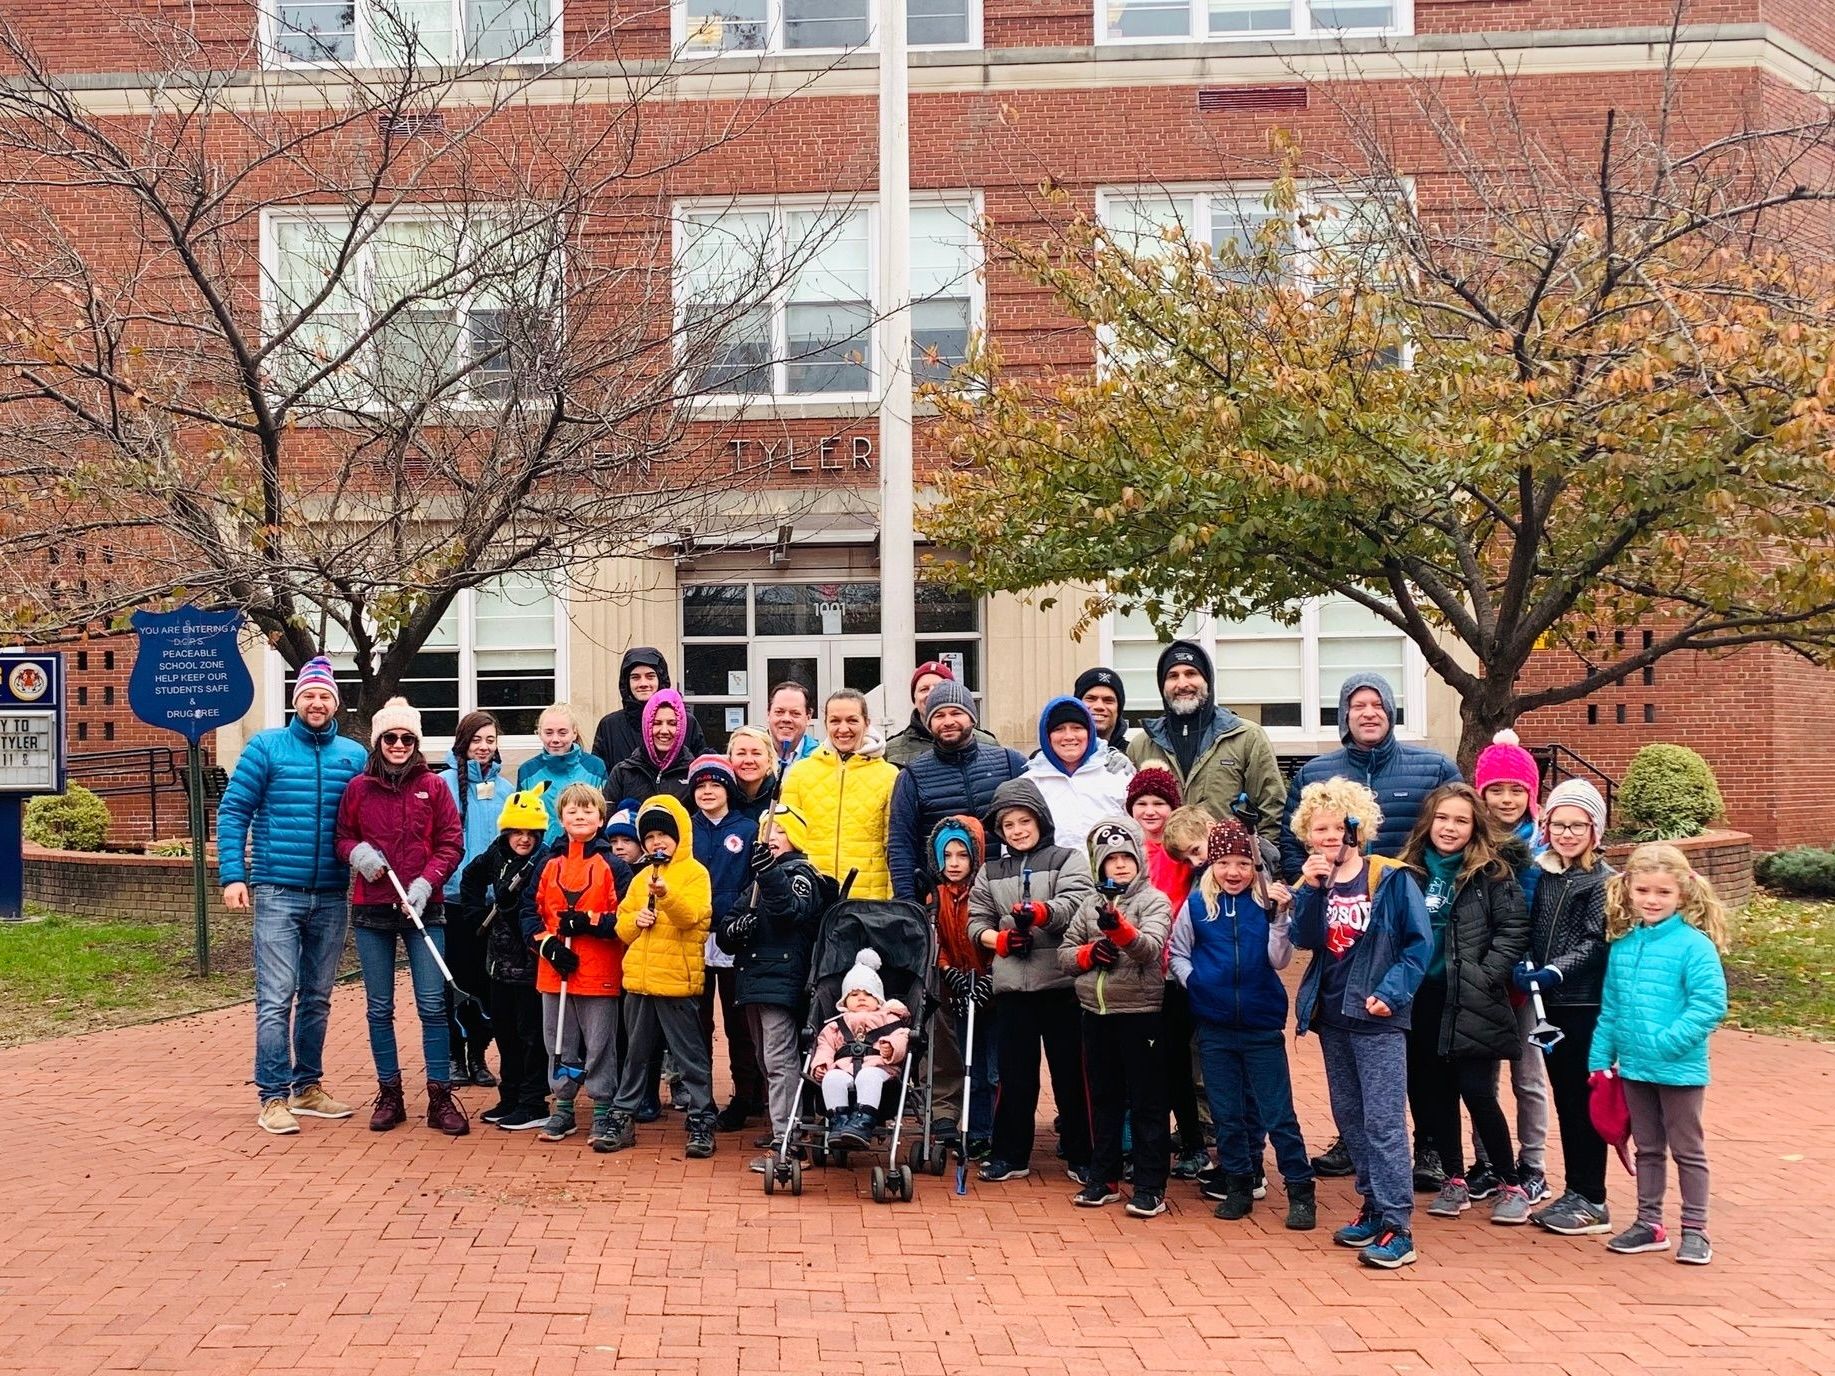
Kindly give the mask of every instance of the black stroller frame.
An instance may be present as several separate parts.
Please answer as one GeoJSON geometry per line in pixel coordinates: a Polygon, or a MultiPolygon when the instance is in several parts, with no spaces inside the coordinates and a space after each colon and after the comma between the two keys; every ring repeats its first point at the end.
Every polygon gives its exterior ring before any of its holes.
{"type": "Polygon", "coordinates": [[[802,1194],[804,1166],[800,1156],[806,1152],[811,1165],[845,1167],[860,1148],[829,1148],[821,1104],[811,1072],[819,1031],[834,1015],[842,981],[861,949],[871,946],[882,959],[880,974],[889,999],[900,999],[910,1011],[910,1034],[895,1108],[876,1130],[866,1154],[877,1155],[884,1141],[885,1163],[872,1166],[871,1197],[882,1203],[913,1199],[917,1173],[943,1174],[948,1164],[949,1146],[933,1141],[934,1043],[929,1029],[941,1003],[936,986],[937,936],[930,914],[922,905],[902,900],[851,900],[844,895],[826,910],[820,922],[805,991],[808,1009],[800,1031],[801,1081],[792,1116],[766,1165],[762,1186],[767,1195],[786,1188],[793,1196],[802,1194]],[[915,1133],[919,1142],[911,1148],[904,1139],[915,1133]]]}

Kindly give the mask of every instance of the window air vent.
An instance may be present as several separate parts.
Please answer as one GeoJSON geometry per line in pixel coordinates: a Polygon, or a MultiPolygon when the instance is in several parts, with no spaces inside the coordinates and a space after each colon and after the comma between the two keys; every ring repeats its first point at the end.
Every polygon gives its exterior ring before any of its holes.
{"type": "Polygon", "coordinates": [[[422,113],[403,113],[383,114],[379,119],[382,134],[386,137],[407,139],[445,132],[444,113],[436,111],[422,113]]]}
{"type": "Polygon", "coordinates": [[[1233,111],[1302,110],[1308,107],[1307,87],[1298,86],[1240,86],[1217,88],[1200,88],[1197,93],[1197,108],[1201,111],[1233,111]]]}

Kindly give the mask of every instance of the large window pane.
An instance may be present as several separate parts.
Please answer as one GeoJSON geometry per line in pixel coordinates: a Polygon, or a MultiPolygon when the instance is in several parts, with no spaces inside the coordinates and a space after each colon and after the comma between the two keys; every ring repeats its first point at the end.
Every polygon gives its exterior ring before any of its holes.
{"type": "Polygon", "coordinates": [[[1290,632],[1285,636],[1219,640],[1216,647],[1216,699],[1247,719],[1268,726],[1300,726],[1302,704],[1301,639],[1290,632]]]}
{"type": "Polygon", "coordinates": [[[731,675],[736,673],[743,676],[747,673],[748,651],[745,642],[715,644],[695,643],[683,648],[683,681],[680,691],[691,697],[714,696],[744,696],[733,692],[731,675]]]}
{"type": "Polygon", "coordinates": [[[356,0],[287,0],[278,6],[275,37],[276,47],[284,57],[299,61],[352,61],[356,55],[356,0]]]}
{"type": "Polygon", "coordinates": [[[954,632],[974,633],[979,631],[977,601],[968,594],[953,592],[937,584],[921,582],[915,585],[915,630],[920,635],[954,632]]]}
{"type": "Polygon", "coordinates": [[[766,46],[768,27],[767,0],[687,0],[685,22],[687,47],[695,50],[732,51],[760,50],[766,46]]]}
{"type": "Polygon", "coordinates": [[[979,693],[982,683],[979,639],[927,638],[917,641],[917,657],[920,663],[940,659],[953,664],[960,662],[961,671],[957,679],[973,693],[979,693]]]}
{"type": "Polygon", "coordinates": [[[696,377],[697,387],[718,392],[770,391],[771,327],[769,308],[759,303],[767,288],[772,216],[769,211],[695,213],[686,217],[678,266],[688,347],[705,359],[696,377]]]}
{"type": "Polygon", "coordinates": [[[1345,29],[1386,28],[1394,24],[1394,6],[1387,0],[1311,0],[1310,9],[1314,29],[1345,29]]]}
{"type": "Polygon", "coordinates": [[[908,0],[907,15],[907,41],[910,46],[961,44],[969,41],[968,0],[908,0]]]}
{"type": "Polygon", "coordinates": [[[1259,35],[1276,35],[1291,32],[1293,25],[1292,4],[1287,0],[1209,0],[1209,32],[1214,36],[1245,37],[1259,35]]]}
{"type": "Polygon", "coordinates": [[[863,393],[872,387],[871,304],[863,301],[850,303],[791,304],[786,311],[787,343],[786,390],[792,394],[863,393]]]}
{"type": "Polygon", "coordinates": [[[1189,37],[1191,23],[1190,5],[1183,0],[1110,0],[1107,9],[1107,37],[1114,38],[1189,37]]]}
{"type": "Polygon", "coordinates": [[[759,584],[755,589],[755,632],[758,636],[864,634],[880,633],[880,591],[877,583],[847,583],[843,584],[759,584]]]}
{"type": "Polygon", "coordinates": [[[788,49],[849,48],[865,45],[869,35],[868,0],[784,0],[784,44],[788,49]]]}
{"type": "Polygon", "coordinates": [[[370,30],[370,49],[381,62],[402,66],[445,65],[452,63],[456,44],[452,24],[454,12],[449,0],[373,0],[367,7],[370,30]]]}
{"type": "Polygon", "coordinates": [[[465,0],[465,32],[467,55],[474,60],[497,61],[543,57],[554,50],[551,0],[465,0]]]}
{"type": "Polygon", "coordinates": [[[695,585],[684,588],[682,594],[684,637],[710,637],[745,636],[747,632],[746,602],[748,590],[745,584],[726,585],[695,585]]]}

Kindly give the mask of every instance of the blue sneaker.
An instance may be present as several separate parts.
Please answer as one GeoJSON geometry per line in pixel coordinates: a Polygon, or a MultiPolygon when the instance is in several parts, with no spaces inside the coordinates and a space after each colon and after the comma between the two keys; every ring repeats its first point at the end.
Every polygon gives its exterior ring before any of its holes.
{"type": "Polygon", "coordinates": [[[1373,1204],[1366,1200],[1357,1218],[1334,1233],[1333,1240],[1338,1245],[1361,1249],[1376,1241],[1385,1229],[1380,1216],[1373,1204]]]}
{"type": "Polygon", "coordinates": [[[1379,1238],[1360,1251],[1360,1260],[1363,1264],[1384,1269],[1396,1269],[1415,1262],[1417,1258],[1410,1233],[1385,1228],[1379,1238]]]}

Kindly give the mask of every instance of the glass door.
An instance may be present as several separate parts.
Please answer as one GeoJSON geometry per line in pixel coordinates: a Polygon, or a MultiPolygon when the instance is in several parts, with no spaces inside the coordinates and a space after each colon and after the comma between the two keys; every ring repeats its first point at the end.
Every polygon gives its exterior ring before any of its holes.
{"type": "Polygon", "coordinates": [[[753,642],[755,690],[751,701],[752,720],[764,723],[772,687],[786,681],[802,682],[814,692],[817,706],[813,730],[821,736],[820,705],[832,691],[844,687],[870,694],[879,687],[881,676],[881,648],[879,636],[840,636],[821,638],[774,637],[753,642]]]}

